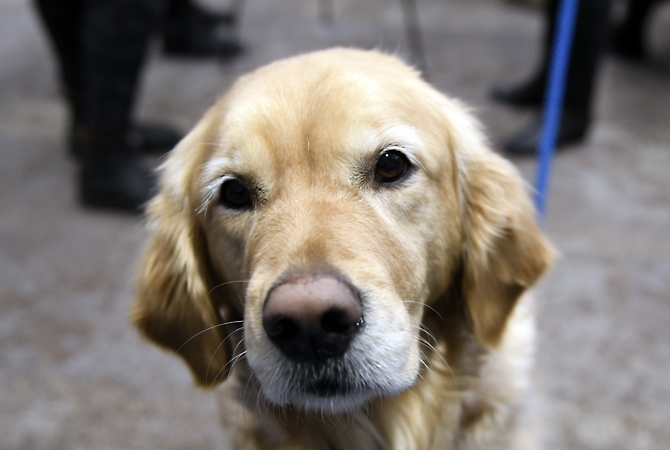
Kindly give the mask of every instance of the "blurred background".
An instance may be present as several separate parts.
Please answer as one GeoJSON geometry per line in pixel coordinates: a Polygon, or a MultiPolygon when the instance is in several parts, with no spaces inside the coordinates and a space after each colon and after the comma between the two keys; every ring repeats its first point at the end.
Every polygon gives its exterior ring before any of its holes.
{"type": "MultiPolygon", "coordinates": [[[[57,60],[34,4],[26,0],[0,0],[0,449],[215,449],[220,439],[215,394],[196,390],[183,362],[144,343],[125,319],[132,297],[135,262],[146,237],[140,216],[81,205],[81,157],[72,155],[72,113],[62,95],[57,60]]],[[[558,152],[553,169],[545,228],[562,255],[538,289],[539,341],[536,371],[536,401],[543,426],[541,435],[547,449],[670,449],[670,63],[670,2],[656,5],[646,27],[646,58],[621,58],[606,50],[595,84],[590,125],[586,137],[558,152]]],[[[212,12],[235,13],[236,24],[225,24],[226,41],[241,44],[243,51],[214,58],[166,54],[165,42],[153,36],[140,76],[133,116],[135,121],[160,121],[186,132],[238,76],[271,60],[336,45],[384,49],[425,67],[426,76],[437,88],[472,105],[499,151],[504,152],[505,138],[533,119],[535,113],[494,102],[490,96],[492,85],[529,79],[543,55],[543,2],[491,0],[415,0],[421,35],[406,34],[411,12],[394,0],[198,0],[198,4],[212,12]]],[[[534,180],[535,158],[515,156],[511,158],[531,184],[534,180]]],[[[625,14],[624,1],[612,1],[612,16],[625,14]]],[[[155,165],[160,158],[144,155],[141,164],[155,165]]]]}

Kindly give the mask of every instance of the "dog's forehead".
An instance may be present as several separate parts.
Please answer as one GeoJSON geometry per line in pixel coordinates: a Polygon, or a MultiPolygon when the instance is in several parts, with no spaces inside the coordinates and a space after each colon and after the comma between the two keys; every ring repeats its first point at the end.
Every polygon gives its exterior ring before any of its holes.
{"type": "Polygon", "coordinates": [[[324,55],[297,58],[270,65],[241,79],[227,95],[220,125],[220,133],[224,145],[222,151],[242,165],[253,165],[255,170],[305,166],[312,171],[322,169],[327,171],[340,164],[350,166],[353,161],[360,160],[388,145],[401,145],[410,152],[422,148],[430,133],[431,116],[436,117],[431,96],[415,72],[394,58],[370,53],[371,60],[359,58],[361,52],[353,52],[353,58],[345,51],[343,55],[336,53],[335,58],[324,55]]]}

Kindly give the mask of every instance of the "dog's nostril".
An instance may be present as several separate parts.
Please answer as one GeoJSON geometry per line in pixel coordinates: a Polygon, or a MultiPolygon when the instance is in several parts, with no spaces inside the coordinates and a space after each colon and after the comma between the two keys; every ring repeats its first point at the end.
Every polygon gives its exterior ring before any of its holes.
{"type": "Polygon", "coordinates": [[[280,317],[270,321],[266,324],[264,324],[266,332],[270,338],[285,339],[292,339],[296,337],[300,334],[300,330],[297,324],[292,320],[284,317],[280,317]]]}
{"type": "Polygon", "coordinates": [[[348,317],[346,312],[339,310],[331,310],[326,312],[321,319],[320,325],[322,330],[327,333],[345,334],[349,332],[353,326],[355,326],[358,320],[353,321],[348,317]]]}

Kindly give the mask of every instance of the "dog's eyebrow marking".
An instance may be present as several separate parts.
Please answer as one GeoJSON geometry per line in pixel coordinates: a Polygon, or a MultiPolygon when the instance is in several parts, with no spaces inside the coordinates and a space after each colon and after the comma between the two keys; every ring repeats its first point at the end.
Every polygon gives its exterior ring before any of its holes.
{"type": "Polygon", "coordinates": [[[417,151],[425,144],[419,136],[415,127],[403,124],[400,125],[394,125],[387,128],[377,135],[376,139],[378,144],[377,147],[384,151],[396,149],[403,152],[413,165],[420,167],[423,171],[427,170],[416,155],[417,151]]]}
{"type": "Polygon", "coordinates": [[[231,159],[226,157],[219,157],[211,160],[204,165],[203,173],[203,177],[205,184],[201,191],[202,203],[196,211],[199,214],[206,212],[213,200],[218,194],[223,183],[236,177],[226,173],[231,171],[231,159]]]}
{"type": "Polygon", "coordinates": [[[412,148],[408,148],[407,146],[399,144],[390,144],[382,148],[382,153],[388,151],[393,150],[397,150],[402,152],[409,160],[412,164],[419,167],[425,171],[426,170],[422,163],[416,156],[412,148]]]}
{"type": "Polygon", "coordinates": [[[201,192],[203,199],[203,201],[198,209],[196,210],[198,214],[205,212],[205,213],[219,192],[223,183],[229,180],[235,179],[235,177],[231,175],[224,175],[217,178],[203,188],[201,192]]]}
{"type": "Polygon", "coordinates": [[[375,164],[382,153],[389,151],[396,150],[404,154],[412,165],[417,167],[426,172],[426,168],[418,156],[421,150],[425,145],[414,126],[402,124],[388,126],[380,130],[370,128],[357,132],[351,139],[351,146],[358,149],[358,160],[359,168],[350,178],[351,182],[359,186],[365,185],[368,181],[375,164]]]}
{"type": "Polygon", "coordinates": [[[410,125],[402,124],[392,125],[386,128],[377,134],[377,139],[382,141],[393,142],[401,142],[408,146],[417,147],[423,144],[423,140],[419,136],[415,127],[410,125]]]}

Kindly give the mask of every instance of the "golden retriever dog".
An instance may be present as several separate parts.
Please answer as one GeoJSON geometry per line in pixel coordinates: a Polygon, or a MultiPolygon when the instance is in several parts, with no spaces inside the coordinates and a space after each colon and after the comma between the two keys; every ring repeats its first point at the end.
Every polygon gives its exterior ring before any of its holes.
{"type": "Polygon", "coordinates": [[[371,51],[332,49],[278,61],[240,78],[174,150],[160,169],[160,191],[147,208],[153,232],[141,262],[137,297],[130,315],[133,322],[148,339],[176,353],[188,364],[198,384],[208,389],[221,384],[221,415],[228,449],[507,449],[533,446],[524,414],[534,342],[532,304],[527,292],[549,266],[553,251],[534,221],[534,209],[514,166],[491,151],[476,121],[459,102],[446,97],[424,82],[418,73],[394,57],[371,51]]]}

